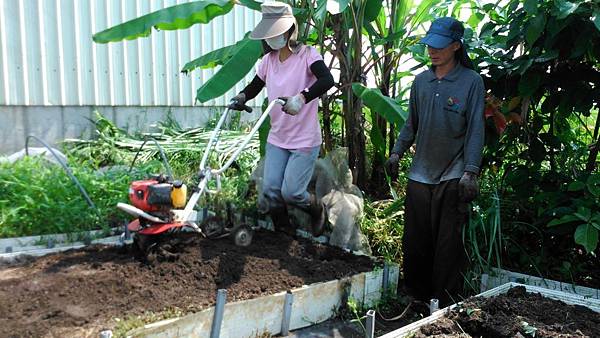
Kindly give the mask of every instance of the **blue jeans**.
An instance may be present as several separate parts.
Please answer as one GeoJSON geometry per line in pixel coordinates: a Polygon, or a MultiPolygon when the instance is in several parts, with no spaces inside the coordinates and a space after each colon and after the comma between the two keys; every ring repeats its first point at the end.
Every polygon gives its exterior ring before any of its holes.
{"type": "Polygon", "coordinates": [[[269,209],[280,207],[286,205],[293,205],[302,208],[308,208],[310,204],[307,188],[310,182],[314,169],[316,160],[319,153],[320,147],[291,150],[280,148],[267,142],[263,178],[263,194],[267,201],[269,209]]]}

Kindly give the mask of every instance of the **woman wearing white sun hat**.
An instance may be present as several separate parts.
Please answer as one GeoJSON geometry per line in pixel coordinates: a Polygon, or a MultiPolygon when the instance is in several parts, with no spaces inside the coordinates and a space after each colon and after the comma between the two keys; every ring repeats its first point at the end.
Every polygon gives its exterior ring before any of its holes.
{"type": "Polygon", "coordinates": [[[287,103],[281,107],[276,106],[270,111],[271,127],[267,140],[263,181],[263,194],[268,202],[269,213],[277,230],[288,232],[295,232],[289,220],[287,206],[294,205],[311,214],[313,235],[318,236],[323,232],[325,213],[322,203],[314,194],[308,194],[307,189],[322,142],[318,114],[318,97],[326,93],[334,84],[333,77],[316,49],[297,43],[298,26],[290,6],[280,2],[266,2],[261,5],[262,19],[250,35],[250,39],[261,40],[268,46],[267,51],[257,69],[257,73],[252,82],[236,96],[230,108],[238,110],[242,110],[246,102],[255,97],[266,85],[269,102],[282,97],[287,103]]]}

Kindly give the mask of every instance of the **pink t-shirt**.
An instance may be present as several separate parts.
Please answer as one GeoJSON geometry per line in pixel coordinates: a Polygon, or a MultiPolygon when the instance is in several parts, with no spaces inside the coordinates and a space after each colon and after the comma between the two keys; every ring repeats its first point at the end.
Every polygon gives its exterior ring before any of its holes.
{"type": "MultiPolygon", "coordinates": [[[[308,88],[315,82],[316,78],[310,69],[310,65],[323,58],[313,47],[302,46],[299,52],[291,55],[283,63],[279,59],[279,51],[273,51],[263,57],[261,62],[258,66],[257,74],[266,84],[268,98],[270,102],[282,96],[293,96],[308,88]]],[[[297,115],[292,116],[283,112],[280,105],[275,105],[270,113],[271,121],[271,127],[267,141],[278,147],[286,149],[298,149],[319,146],[322,141],[319,121],[317,113],[318,109],[318,99],[315,99],[303,106],[297,115]]]]}

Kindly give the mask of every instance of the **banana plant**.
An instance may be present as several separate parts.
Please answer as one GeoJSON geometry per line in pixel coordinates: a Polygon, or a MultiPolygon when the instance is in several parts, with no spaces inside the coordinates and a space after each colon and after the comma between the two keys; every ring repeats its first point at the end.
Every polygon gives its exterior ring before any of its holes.
{"type": "MultiPolygon", "coordinates": [[[[390,84],[406,74],[395,71],[401,56],[406,53],[405,47],[411,45],[413,40],[403,41],[424,19],[434,1],[427,0],[414,11],[412,0],[374,0],[289,0],[299,23],[300,41],[309,41],[317,44],[322,53],[330,52],[339,65],[341,83],[332,98],[324,103],[324,122],[329,103],[337,98],[343,100],[343,120],[345,144],[349,149],[349,162],[354,174],[355,183],[364,188],[366,181],[365,133],[363,103],[376,112],[386,121],[398,126],[403,123],[405,116],[398,101],[388,98],[398,92],[395,88],[390,92],[390,84]],[[359,86],[364,83],[365,73],[373,68],[382,75],[378,92],[359,86]],[[383,57],[364,58],[367,49],[377,53],[378,46],[384,46],[383,57]],[[376,45],[372,49],[366,42],[376,45]]],[[[106,43],[150,36],[153,27],[158,30],[186,29],[196,24],[206,24],[216,17],[229,13],[236,4],[255,10],[260,10],[260,3],[253,0],[200,0],[165,8],[101,31],[92,37],[96,43],[106,43]]],[[[197,91],[196,99],[202,103],[225,93],[248,74],[262,54],[261,42],[250,40],[246,35],[241,41],[208,53],[186,64],[181,71],[188,73],[196,69],[220,67],[212,78],[203,84],[197,91]]]]}
{"type": "Polygon", "coordinates": [[[372,116],[370,136],[374,147],[373,167],[370,181],[381,187],[384,183],[384,178],[383,164],[385,160],[386,149],[392,150],[397,132],[404,123],[407,115],[400,104],[405,102],[402,98],[405,88],[400,88],[399,84],[401,79],[406,76],[412,76],[411,72],[399,71],[401,58],[410,54],[417,41],[415,31],[432,19],[431,13],[433,7],[439,1],[426,0],[415,6],[413,0],[386,0],[385,5],[380,7],[377,12],[371,13],[371,20],[366,23],[364,30],[369,41],[369,56],[365,65],[365,73],[374,73],[377,88],[365,88],[359,84],[353,84],[354,93],[362,98],[364,105],[377,114],[372,116]],[[390,97],[399,97],[398,100],[390,100],[390,97]]]}
{"type": "MultiPolygon", "coordinates": [[[[105,43],[136,39],[150,36],[153,28],[157,30],[171,30],[186,29],[196,24],[207,24],[215,18],[229,13],[236,4],[255,10],[260,10],[260,4],[252,0],[202,0],[177,5],[159,10],[109,28],[93,35],[93,40],[97,43],[105,43]]],[[[204,83],[197,91],[196,100],[204,102],[220,96],[225,93],[248,74],[262,54],[262,47],[259,41],[249,40],[247,34],[244,38],[233,45],[210,52],[186,64],[182,70],[186,74],[198,68],[205,69],[221,66],[211,79],[204,83]]]]}

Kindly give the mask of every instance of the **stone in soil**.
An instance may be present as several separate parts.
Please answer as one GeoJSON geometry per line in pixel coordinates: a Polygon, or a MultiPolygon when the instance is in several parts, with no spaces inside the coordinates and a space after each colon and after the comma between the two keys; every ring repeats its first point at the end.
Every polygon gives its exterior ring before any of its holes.
{"type": "Polygon", "coordinates": [[[227,288],[227,301],[232,302],[275,293],[313,283],[332,280],[372,270],[374,265],[370,258],[355,256],[338,249],[303,240],[295,240],[285,235],[268,232],[258,232],[249,248],[236,247],[229,239],[215,240],[195,239],[188,244],[177,247],[178,259],[147,264],[133,258],[130,247],[120,248],[99,245],[63,252],[0,267],[0,337],[29,337],[56,336],[67,337],[96,336],[101,330],[115,327],[115,318],[123,318],[166,311],[189,313],[214,305],[217,289],[227,288]]]}

